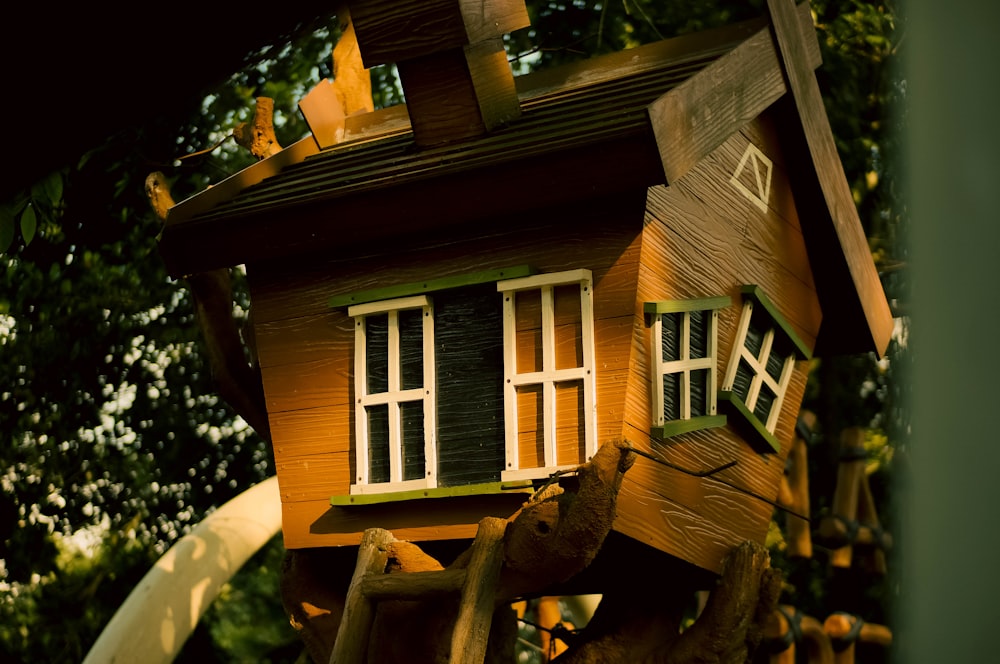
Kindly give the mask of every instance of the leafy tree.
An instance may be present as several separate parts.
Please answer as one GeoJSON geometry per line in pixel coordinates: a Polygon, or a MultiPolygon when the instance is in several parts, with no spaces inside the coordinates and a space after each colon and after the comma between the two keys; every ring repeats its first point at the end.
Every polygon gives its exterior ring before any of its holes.
{"type": "MultiPolygon", "coordinates": [[[[206,153],[251,115],[255,96],[275,98],[278,139],[286,146],[307,133],[294,105],[316,82],[330,75],[330,52],[337,35],[336,21],[328,16],[247,57],[247,66],[207,95],[192,95],[185,110],[109,137],[104,144],[0,206],[0,553],[0,659],[16,661],[80,660],[106,621],[152,562],[214,507],[273,473],[268,447],[214,394],[188,294],[182,283],[169,279],[157,252],[159,225],[143,195],[143,180],[150,171],[163,170],[173,181],[178,201],[248,164],[251,159],[229,141],[206,153]]],[[[892,302],[905,310],[906,210],[899,198],[895,163],[899,137],[891,120],[905,121],[905,81],[895,66],[902,34],[901,15],[894,1],[813,0],[823,54],[820,82],[847,175],[892,302]]],[[[676,2],[575,0],[571,2],[527,2],[533,25],[508,37],[513,66],[522,72],[762,15],[764,2],[676,2]]],[[[806,401],[828,428],[811,450],[814,513],[827,505],[834,480],[833,433],[849,424],[865,425],[880,468],[871,476],[886,522],[892,526],[895,453],[904,452],[909,429],[904,404],[908,353],[902,339],[893,343],[888,363],[864,355],[818,365],[806,401]]],[[[282,546],[277,540],[255,557],[225,590],[187,646],[184,654],[211,661],[251,661],[267,651],[270,661],[294,660],[297,649],[287,649],[290,632],[277,604],[276,577],[282,546]]],[[[775,560],[789,569],[795,603],[820,618],[835,607],[829,606],[830,575],[821,556],[804,564],[782,558],[780,537],[775,539],[775,560]]],[[[377,107],[400,102],[402,96],[390,67],[373,71],[377,107]]],[[[884,582],[856,604],[869,619],[891,623],[884,582]]],[[[249,304],[244,290],[237,290],[243,313],[249,304]]]]}

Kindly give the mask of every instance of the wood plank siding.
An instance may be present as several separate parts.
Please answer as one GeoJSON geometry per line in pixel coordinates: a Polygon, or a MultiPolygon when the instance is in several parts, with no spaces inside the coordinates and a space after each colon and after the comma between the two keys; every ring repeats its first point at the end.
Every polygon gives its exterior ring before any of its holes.
{"type": "Polygon", "coordinates": [[[437,36],[414,35],[381,14],[396,7],[390,0],[364,0],[354,18],[365,57],[399,63],[414,118],[398,107],[346,119],[347,139],[323,151],[302,143],[171,209],[161,246],[172,276],[241,264],[247,265],[256,342],[281,494],[285,545],[289,548],[357,545],[367,527],[385,527],[401,540],[471,539],[485,516],[507,517],[520,506],[532,479],[585,461],[601,443],[626,439],[642,454],[623,481],[611,540],[640,542],[713,573],[727,552],[747,538],[763,543],[791,443],[813,350],[854,350],[884,341],[888,311],[855,213],[835,213],[846,204],[827,126],[797,117],[817,104],[810,77],[820,58],[808,3],[769,2],[781,40],[766,18],[513,79],[492,32],[522,24],[521,0],[462,1],[461,8],[486,7],[498,20],[481,26],[438,0],[405,9],[430,18],[437,36]],[[448,110],[437,86],[465,85],[466,46],[490,42],[481,67],[504,69],[504,81],[458,100],[469,112],[448,110]],[[521,115],[474,120],[490,131],[472,139],[460,129],[480,102],[500,110],[499,94],[521,115]],[[458,51],[440,56],[442,39],[458,51]],[[423,121],[426,141],[413,136],[423,121]]]}
{"type": "MultiPolygon", "coordinates": [[[[665,300],[730,296],[733,304],[718,311],[718,374],[725,375],[741,309],[741,284],[758,284],[773,300],[801,338],[814,345],[822,318],[798,217],[791,197],[780,148],[770,119],[765,115],[736,132],[673,185],[652,187],[648,192],[636,305],[665,300]],[[730,181],[751,143],[771,160],[770,190],[764,211],[730,181]]],[[[697,478],[645,459],[626,474],[619,502],[616,530],[710,570],[717,572],[725,552],[744,539],[764,540],[788,451],[808,371],[807,362],[798,362],[775,433],[782,446],[779,454],[762,455],[753,449],[731,423],[724,427],[687,433],[661,441],[650,440],[650,330],[645,324],[637,324],[633,351],[634,363],[627,390],[625,439],[674,465],[697,473],[734,461],[736,465],[710,477],[697,478]]]]}
{"type": "MultiPolygon", "coordinates": [[[[306,268],[280,263],[248,265],[261,367],[269,412],[283,508],[286,547],[356,544],[364,528],[374,524],[365,515],[383,513],[372,507],[329,507],[329,497],[349,493],[354,470],[354,325],[344,309],[330,309],[330,297],[358,291],[528,263],[543,274],[585,267],[593,273],[597,376],[598,440],[621,437],[627,379],[630,363],[645,192],[638,190],[632,196],[592,201],[578,207],[543,210],[515,224],[504,224],[400,247],[387,245],[384,251],[355,261],[342,256],[306,268]]],[[[464,447],[459,457],[450,454],[444,430],[440,432],[440,483],[499,480],[503,450],[503,429],[488,425],[499,416],[496,411],[486,414],[469,411],[449,420],[465,419],[467,428],[457,435],[478,438],[477,454],[464,447]],[[492,478],[469,469],[493,466],[492,478]]],[[[421,513],[423,525],[407,525],[406,538],[437,539],[471,536],[483,515],[508,516],[524,497],[502,495],[477,498],[478,510],[461,509],[469,518],[457,524],[453,511],[441,507],[453,498],[398,503],[395,508],[401,513],[421,513]]],[[[564,414],[557,434],[559,463],[580,463],[578,403],[581,396],[570,384],[557,392],[557,409],[564,414]]],[[[558,349],[567,354],[566,363],[575,361],[580,314],[572,314],[572,296],[556,307],[558,349]]],[[[452,381],[457,388],[451,397],[439,393],[439,411],[467,407],[471,398],[462,376],[442,376],[439,389],[452,381]]],[[[522,453],[531,461],[539,418],[526,406],[519,415],[522,453]]],[[[519,313],[531,319],[530,297],[519,313]]],[[[490,285],[498,308],[501,300],[494,285],[490,285]]],[[[502,359],[492,357],[496,371],[502,369],[502,359]]],[[[444,344],[449,326],[441,324],[444,344]]],[[[532,334],[528,322],[523,334],[532,334]]]]}

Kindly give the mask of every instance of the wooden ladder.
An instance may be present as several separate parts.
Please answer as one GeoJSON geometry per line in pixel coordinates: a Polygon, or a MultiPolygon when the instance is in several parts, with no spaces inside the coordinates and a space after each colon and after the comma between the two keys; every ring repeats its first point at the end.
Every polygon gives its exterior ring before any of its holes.
{"type": "Polygon", "coordinates": [[[365,530],[360,543],[356,567],[346,596],[345,607],[330,660],[330,664],[362,664],[365,660],[378,601],[389,599],[416,600],[460,591],[460,604],[451,639],[450,664],[483,664],[493,614],[496,588],[503,559],[503,537],[508,521],[489,516],[480,521],[468,566],[464,569],[385,574],[389,546],[395,539],[389,531],[376,528],[365,530]]]}

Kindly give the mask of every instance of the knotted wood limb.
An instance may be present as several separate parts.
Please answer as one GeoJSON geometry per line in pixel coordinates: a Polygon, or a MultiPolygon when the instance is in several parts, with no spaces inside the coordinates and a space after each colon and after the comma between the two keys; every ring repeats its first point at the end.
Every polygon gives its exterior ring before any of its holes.
{"type": "Polygon", "coordinates": [[[615,514],[617,496],[624,474],[634,462],[635,456],[627,442],[615,441],[604,444],[591,461],[578,468],[579,490],[574,493],[565,493],[556,484],[534,497],[511,517],[506,537],[505,558],[498,595],[507,600],[526,594],[536,594],[552,584],[564,582],[587,567],[597,554],[611,529],[615,514]]]}
{"type": "Polygon", "coordinates": [[[278,142],[275,135],[273,122],[274,100],[267,97],[257,97],[254,115],[250,123],[241,123],[233,129],[233,135],[238,145],[249,150],[258,160],[262,160],[280,152],[282,148],[278,142]]]}
{"type": "MultiPolygon", "coordinates": [[[[537,593],[547,586],[568,579],[590,563],[610,530],[622,476],[635,458],[626,443],[609,443],[578,470],[579,491],[570,494],[553,485],[534,497],[510,519],[486,519],[480,525],[481,531],[485,524],[490,545],[474,545],[446,569],[413,544],[393,540],[386,544],[388,574],[364,576],[351,587],[369,601],[378,601],[369,643],[368,661],[383,662],[445,661],[460,655],[467,657],[475,641],[477,661],[512,662],[517,623],[508,603],[522,593],[537,593]],[[471,591],[470,578],[485,586],[503,559],[495,589],[473,593],[477,600],[487,600],[485,604],[464,602],[465,608],[473,607],[475,630],[461,628],[460,593],[471,591]],[[487,639],[482,636],[487,615],[491,620],[487,639]],[[465,634],[456,643],[451,636],[465,634]],[[485,658],[478,652],[486,644],[485,658]],[[486,560],[478,568],[476,560],[486,560]],[[473,631],[480,635],[470,640],[473,631]]],[[[329,598],[320,610],[299,579],[283,574],[284,603],[295,623],[296,616],[314,661],[331,660],[330,635],[315,634],[313,627],[344,632],[340,617],[345,602],[329,598]],[[302,615],[321,610],[328,612],[311,619],[302,615]]],[[[343,594],[342,581],[330,581],[327,590],[343,594]]],[[[313,555],[307,552],[288,552],[293,559],[313,555]]],[[[292,575],[297,569],[289,564],[284,571],[292,575]]]]}
{"type": "MultiPolygon", "coordinates": [[[[219,269],[189,276],[187,281],[194,305],[196,317],[202,336],[214,383],[221,397],[264,439],[270,440],[269,425],[261,377],[258,371],[248,363],[247,351],[234,318],[231,275],[228,269],[219,269]]],[[[169,210],[174,204],[166,179],[162,173],[154,172],[147,177],[145,187],[151,206],[158,217],[165,222],[169,210]]]]}
{"type": "Polygon", "coordinates": [[[748,662],[762,639],[765,621],[776,605],[781,583],[780,574],[770,568],[768,554],[762,546],[753,542],[745,542],[732,550],[727,556],[721,577],[698,620],[687,630],[678,634],[684,598],[683,593],[658,593],[648,586],[630,587],[628,583],[606,595],[582,637],[586,641],[575,646],[555,661],[561,664],[632,663],[663,664],[741,664],[748,662]]]}

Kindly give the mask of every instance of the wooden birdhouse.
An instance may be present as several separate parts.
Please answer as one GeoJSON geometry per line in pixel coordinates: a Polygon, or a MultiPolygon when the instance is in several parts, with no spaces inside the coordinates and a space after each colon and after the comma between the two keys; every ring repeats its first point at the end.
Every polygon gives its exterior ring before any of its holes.
{"type": "Polygon", "coordinates": [[[289,548],[356,545],[365,529],[376,525],[412,541],[471,538],[482,517],[511,515],[533,485],[588,460],[607,441],[626,440],[641,454],[620,488],[614,531],[712,572],[736,543],[765,538],[806,383],[810,356],[885,350],[890,338],[891,316],[837,155],[813,72],[821,60],[808,6],[775,0],[761,19],[515,78],[503,52],[501,35],[528,24],[521,2],[355,0],[351,12],[364,64],[396,63],[408,104],[354,115],[331,113],[337,128],[314,126],[311,136],[173,208],[162,239],[163,256],[176,277],[245,263],[289,548]]]}

